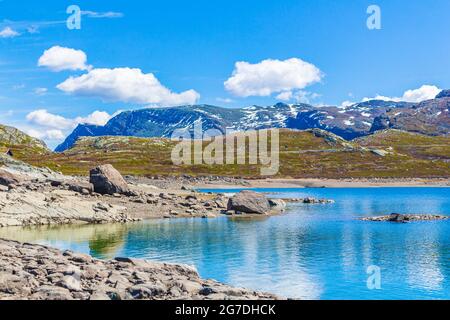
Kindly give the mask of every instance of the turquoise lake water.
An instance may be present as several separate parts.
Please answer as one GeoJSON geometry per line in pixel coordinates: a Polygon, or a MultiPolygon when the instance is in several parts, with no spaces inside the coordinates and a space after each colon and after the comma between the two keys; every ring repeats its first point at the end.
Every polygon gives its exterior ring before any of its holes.
{"type": "MultiPolygon", "coordinates": [[[[34,242],[91,254],[99,258],[126,256],[195,265],[202,277],[215,279],[233,285],[272,292],[287,297],[309,299],[450,299],[450,220],[402,224],[360,221],[359,218],[393,213],[430,213],[450,215],[450,188],[374,188],[348,189],[258,189],[274,197],[295,198],[310,196],[336,200],[335,204],[316,205],[290,204],[285,215],[255,220],[241,219],[236,221],[226,217],[207,219],[158,220],[126,225],[75,226],[21,229],[13,228],[0,229],[0,237],[34,242]],[[379,268],[380,289],[368,289],[367,282],[368,277],[367,270],[371,265],[379,268]]],[[[233,192],[238,190],[217,190],[213,191],[233,192]]]]}

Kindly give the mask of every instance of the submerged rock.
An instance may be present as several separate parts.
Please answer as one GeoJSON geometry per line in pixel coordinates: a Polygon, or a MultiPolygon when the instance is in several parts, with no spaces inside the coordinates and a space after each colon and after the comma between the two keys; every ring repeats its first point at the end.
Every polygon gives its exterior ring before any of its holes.
{"type": "Polygon", "coordinates": [[[112,195],[116,193],[120,194],[124,194],[130,191],[126,182],[120,173],[110,164],[105,164],[107,165],[102,165],[95,168],[90,171],[90,183],[92,183],[94,187],[94,191],[100,194],[107,194],[112,195]]]}

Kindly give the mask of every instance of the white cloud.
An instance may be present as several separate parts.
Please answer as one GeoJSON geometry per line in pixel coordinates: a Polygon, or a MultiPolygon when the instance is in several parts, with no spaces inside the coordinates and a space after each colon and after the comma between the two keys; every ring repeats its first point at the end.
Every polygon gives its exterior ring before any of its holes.
{"type": "Polygon", "coordinates": [[[283,92],[277,95],[276,98],[280,100],[287,101],[291,100],[293,95],[293,92],[291,91],[287,91],[283,92]]]}
{"type": "Polygon", "coordinates": [[[232,76],[224,83],[226,90],[237,96],[243,97],[256,96],[269,96],[274,93],[284,93],[285,98],[289,91],[302,89],[321,80],[323,76],[322,72],[314,65],[297,58],[292,58],[284,61],[268,59],[255,64],[251,64],[247,62],[236,62],[232,76]]]}
{"type": "Polygon", "coordinates": [[[117,101],[144,104],[154,104],[168,106],[187,104],[195,104],[201,96],[196,91],[192,90],[185,91],[181,93],[175,93],[164,87],[152,73],[144,74],[140,69],[134,68],[120,68],[108,69],[104,68],[102,69],[94,69],[85,74],[78,77],[71,77],[58,85],[57,88],[67,93],[83,96],[99,97],[106,101],[117,101]]]}
{"type": "Polygon", "coordinates": [[[31,136],[40,139],[50,141],[57,141],[59,142],[65,138],[77,125],[81,123],[99,125],[105,125],[116,113],[110,116],[107,112],[101,111],[95,111],[87,116],[86,117],[66,118],[62,116],[50,113],[44,109],[40,109],[29,113],[26,118],[28,125],[18,126],[22,130],[31,136]]]}
{"type": "Polygon", "coordinates": [[[20,33],[14,30],[10,27],[4,27],[0,32],[0,38],[11,38],[16,37],[20,35],[20,33]]]}
{"type": "Polygon", "coordinates": [[[36,88],[33,90],[36,95],[43,95],[47,93],[48,89],[46,88],[36,88]]]}
{"type": "Polygon", "coordinates": [[[392,101],[397,102],[402,101],[409,102],[413,102],[413,103],[425,101],[425,100],[434,99],[442,90],[435,86],[431,85],[424,85],[417,89],[408,90],[404,92],[403,96],[399,97],[390,97],[379,95],[373,98],[364,98],[363,101],[376,100],[392,101]]]}
{"type": "Polygon", "coordinates": [[[102,111],[94,111],[94,112],[86,117],[77,117],[75,120],[76,124],[83,123],[98,125],[102,126],[106,124],[106,123],[113,117],[106,112],[102,111]]]}
{"type": "Polygon", "coordinates": [[[89,70],[91,67],[87,65],[87,57],[85,53],[81,50],[77,50],[69,48],[58,46],[53,46],[53,47],[45,51],[38,61],[38,66],[42,67],[46,67],[53,71],[57,71],[70,70],[74,71],[77,70],[89,70]]]}
{"type": "Polygon", "coordinates": [[[276,96],[277,99],[284,101],[293,101],[299,103],[309,103],[320,96],[319,94],[301,90],[298,90],[294,91],[286,91],[281,93],[276,96]]]}
{"type": "Polygon", "coordinates": [[[111,119],[111,115],[106,112],[102,111],[95,111],[89,115],[85,117],[77,117],[73,119],[68,118],[58,115],[50,113],[44,109],[40,109],[29,113],[26,117],[26,120],[30,123],[39,126],[52,129],[63,130],[70,130],[77,126],[78,124],[82,123],[100,125],[104,125],[111,119]]]}
{"type": "Polygon", "coordinates": [[[32,137],[42,140],[53,141],[60,141],[64,139],[65,137],[64,133],[60,130],[54,129],[48,129],[37,127],[31,127],[27,125],[16,125],[16,127],[20,130],[24,132],[32,137]]]}
{"type": "Polygon", "coordinates": [[[65,137],[64,133],[60,130],[54,129],[50,129],[52,130],[47,130],[45,133],[44,139],[55,140],[63,140],[65,137]]]}
{"type": "Polygon", "coordinates": [[[81,11],[81,14],[91,18],[120,18],[124,16],[124,14],[120,12],[114,12],[110,11],[106,12],[85,11],[81,11]]]}
{"type": "Polygon", "coordinates": [[[26,117],[27,121],[34,124],[46,127],[57,129],[68,129],[73,127],[73,121],[65,118],[61,116],[52,114],[48,112],[48,111],[44,109],[40,109],[29,113],[26,117]]]}

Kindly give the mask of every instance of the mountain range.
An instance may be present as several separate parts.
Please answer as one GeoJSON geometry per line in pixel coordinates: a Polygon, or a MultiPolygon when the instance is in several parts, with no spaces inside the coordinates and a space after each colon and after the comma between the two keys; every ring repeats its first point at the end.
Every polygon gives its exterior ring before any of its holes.
{"type": "Polygon", "coordinates": [[[252,106],[234,109],[208,105],[183,106],[167,108],[150,108],[123,112],[109,120],[107,124],[103,126],[80,124],[74,130],[54,151],[63,152],[73,146],[80,137],[99,136],[169,137],[171,136],[174,130],[183,128],[192,129],[194,123],[201,121],[203,130],[216,129],[224,133],[227,130],[240,131],[252,129],[283,128],[304,130],[317,128],[333,133],[347,140],[351,140],[372,134],[378,130],[395,129],[435,136],[450,134],[450,118],[449,114],[450,100],[450,90],[443,90],[436,98],[418,103],[377,100],[372,100],[341,107],[331,106],[314,106],[307,104],[288,104],[280,103],[270,106],[252,106]]]}

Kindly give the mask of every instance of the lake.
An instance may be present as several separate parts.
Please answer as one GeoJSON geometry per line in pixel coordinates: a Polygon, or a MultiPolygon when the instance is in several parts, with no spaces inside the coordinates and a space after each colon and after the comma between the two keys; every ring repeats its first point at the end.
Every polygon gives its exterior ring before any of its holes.
{"type": "MultiPolygon", "coordinates": [[[[287,297],[307,299],[450,299],[450,220],[399,224],[384,222],[369,222],[358,220],[363,217],[396,213],[429,213],[450,215],[450,188],[347,188],[343,189],[258,189],[273,197],[298,198],[309,196],[336,200],[335,204],[311,205],[296,203],[289,204],[285,215],[256,219],[233,219],[226,217],[214,219],[191,219],[153,220],[125,225],[103,225],[21,228],[0,228],[0,237],[43,244],[90,254],[98,258],[108,258],[124,256],[195,265],[202,277],[214,279],[232,285],[271,292],[287,297]],[[370,284],[379,283],[378,289],[368,286],[368,278],[370,284]]],[[[215,190],[233,192],[239,190],[215,190]]]]}

